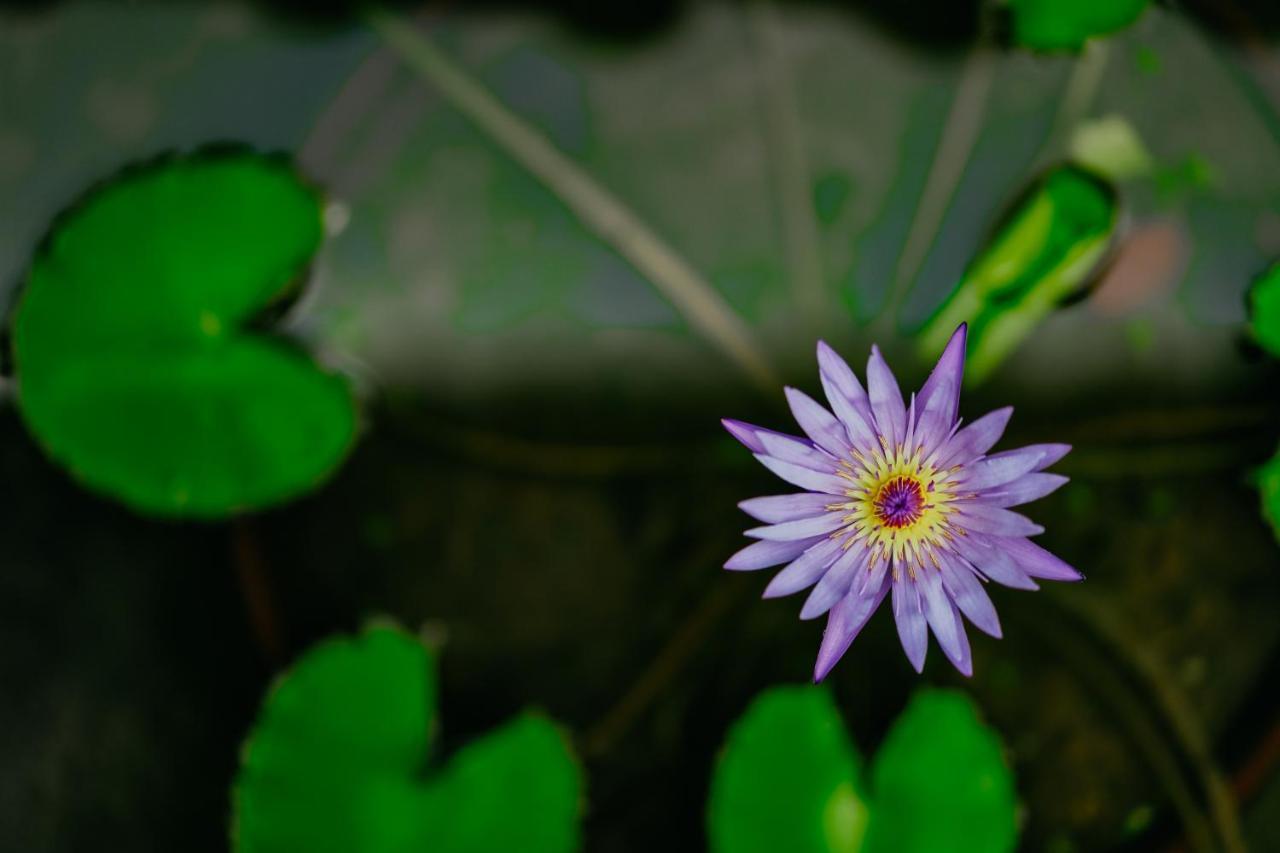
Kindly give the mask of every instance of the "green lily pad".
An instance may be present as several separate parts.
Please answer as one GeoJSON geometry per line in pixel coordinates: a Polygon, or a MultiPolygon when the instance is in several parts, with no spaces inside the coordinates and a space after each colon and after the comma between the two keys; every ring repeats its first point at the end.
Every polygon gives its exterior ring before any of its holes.
{"type": "Polygon", "coordinates": [[[1013,848],[1017,835],[1015,790],[997,735],[980,722],[970,701],[960,693],[928,689],[919,691],[890,732],[873,764],[870,790],[863,785],[858,751],[847,735],[839,713],[825,687],[776,687],[760,695],[731,730],[713,779],[708,814],[711,849],[720,853],[762,853],[783,850],[805,853],[1002,853],[1013,848]]]}
{"type": "Polygon", "coordinates": [[[1113,33],[1133,24],[1149,4],[1149,0],[1010,0],[1009,9],[1012,20],[1012,34],[1014,42],[1032,49],[1048,51],[1063,50],[1078,50],[1091,38],[1113,33]]]}
{"type": "Polygon", "coordinates": [[[1016,795],[1012,775],[1004,759],[999,737],[981,722],[971,701],[961,693],[941,690],[920,690],[894,725],[877,754],[872,769],[873,809],[864,849],[873,853],[999,853],[1013,850],[1017,842],[1016,795]]]}
{"type": "Polygon", "coordinates": [[[256,329],[264,319],[294,297],[323,238],[321,198],[284,160],[239,149],[219,149],[136,167],[90,193],[57,221],[34,260],[11,321],[19,406],[27,424],[51,456],[87,486],[151,514],[213,517],[276,503],[315,486],[336,468],[353,444],[357,417],[350,389],[344,378],[319,368],[299,349],[256,329]]]}
{"type": "Polygon", "coordinates": [[[492,851],[527,851],[541,853],[576,850],[579,846],[578,820],[581,809],[582,777],[562,733],[545,717],[527,712],[460,751],[429,790],[422,821],[428,842],[418,849],[451,853],[488,853],[492,851]]]}
{"type": "Polygon", "coordinates": [[[783,850],[799,853],[855,853],[860,849],[867,822],[867,806],[860,779],[861,761],[827,689],[814,686],[776,687],[761,694],[731,730],[713,779],[708,814],[710,848],[718,853],[766,853],[783,850]]]}
{"type": "Polygon", "coordinates": [[[271,691],[245,748],[234,792],[234,848],[241,853],[329,853],[412,853],[469,853],[496,850],[561,853],[578,849],[582,790],[581,771],[559,729],[543,716],[527,712],[462,749],[439,769],[427,760],[437,713],[434,657],[417,639],[394,627],[375,625],[356,638],[330,639],[308,652],[271,691]]]}
{"type": "Polygon", "coordinates": [[[1280,538],[1280,451],[1274,456],[1255,473],[1255,481],[1260,493],[1262,511],[1264,516],[1271,525],[1277,537],[1280,538]]]}
{"type": "Polygon", "coordinates": [[[1068,164],[1054,169],[1032,188],[991,244],[972,263],[958,286],[920,333],[920,347],[924,355],[935,358],[960,322],[969,322],[966,380],[974,384],[982,381],[1013,351],[1058,304],[1084,287],[1107,250],[1117,227],[1119,206],[1114,189],[1096,174],[1068,164]]]}
{"type": "Polygon", "coordinates": [[[1277,263],[1255,281],[1249,292],[1250,327],[1254,338],[1261,346],[1274,356],[1280,357],[1280,263],[1277,263]]]}

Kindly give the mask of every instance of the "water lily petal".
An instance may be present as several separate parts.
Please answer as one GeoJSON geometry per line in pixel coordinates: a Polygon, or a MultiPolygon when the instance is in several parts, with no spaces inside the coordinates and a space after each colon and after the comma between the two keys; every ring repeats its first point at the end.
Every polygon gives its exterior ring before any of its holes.
{"type": "Polygon", "coordinates": [[[949,595],[960,611],[978,628],[989,635],[998,638],[1003,635],[996,610],[978,577],[967,563],[945,552],[939,555],[942,568],[943,583],[949,595]]]}
{"type": "Polygon", "coordinates": [[[1035,470],[1039,471],[1049,467],[1065,456],[1071,449],[1071,445],[1058,443],[1041,443],[993,454],[987,459],[997,459],[1016,455],[1035,454],[1038,459],[1035,470]]]}
{"type": "Polygon", "coordinates": [[[966,465],[960,483],[964,489],[976,492],[1009,483],[1034,470],[1042,456],[1042,451],[1034,449],[1023,449],[980,459],[966,465]]]}
{"type": "Polygon", "coordinates": [[[825,393],[836,415],[844,424],[851,440],[857,446],[863,448],[876,446],[874,420],[867,394],[846,362],[830,347],[820,340],[817,347],[821,382],[825,393]]]}
{"type": "Polygon", "coordinates": [[[868,551],[861,544],[856,544],[838,557],[814,588],[801,610],[800,617],[803,620],[813,619],[824,614],[837,602],[849,592],[855,573],[867,563],[868,551]]]}
{"type": "Polygon", "coordinates": [[[848,486],[847,482],[832,474],[828,474],[795,464],[786,462],[764,454],[755,454],[756,458],[771,471],[784,480],[802,488],[834,495],[842,495],[848,486]]]}
{"type": "Polygon", "coordinates": [[[742,501],[738,504],[739,508],[756,519],[768,523],[778,523],[822,514],[833,501],[831,496],[821,493],[806,492],[802,493],[761,497],[742,501]]]}
{"type": "Polygon", "coordinates": [[[905,404],[896,379],[881,354],[878,347],[873,346],[867,369],[868,385],[868,395],[878,432],[893,446],[905,437],[906,415],[905,404]]]}
{"type": "Polygon", "coordinates": [[[720,421],[730,434],[754,453],[764,453],[764,448],[757,435],[763,428],[735,419],[725,418],[720,421]]]}
{"type": "Polygon", "coordinates": [[[921,414],[936,412],[948,430],[956,418],[964,369],[967,325],[962,323],[953,334],[930,375],[922,387],[918,396],[921,414]]]}
{"type": "Polygon", "coordinates": [[[786,596],[810,587],[823,576],[840,553],[841,541],[829,537],[812,546],[778,573],[767,586],[763,594],[763,598],[774,598],[786,596]]]}
{"type": "Polygon", "coordinates": [[[1069,582],[1083,580],[1083,575],[1064,561],[1035,543],[1023,538],[1000,539],[996,547],[1002,547],[1028,576],[1044,579],[1069,582]]]}
{"type": "Polygon", "coordinates": [[[1043,528],[1020,514],[995,506],[967,501],[959,506],[956,513],[961,523],[966,529],[999,536],[1027,536],[1043,533],[1043,528]]]}
{"type": "Polygon", "coordinates": [[[1012,588],[1031,590],[1038,589],[1038,585],[1018,565],[1010,554],[1000,548],[995,547],[988,538],[976,533],[954,539],[953,545],[960,556],[984,576],[993,581],[1012,588]]]}
{"type": "Polygon", "coordinates": [[[921,604],[915,583],[904,579],[893,581],[892,601],[895,621],[901,643],[910,663],[918,673],[922,672],[927,652],[927,623],[921,604]]]}
{"type": "Polygon", "coordinates": [[[809,518],[805,518],[751,529],[744,534],[757,539],[779,541],[791,541],[830,533],[845,524],[846,513],[839,511],[809,518]]]}
{"type": "Polygon", "coordinates": [[[991,412],[958,431],[938,452],[938,466],[943,468],[967,463],[986,453],[1001,438],[1013,411],[1013,407],[1006,407],[991,412]]]}
{"type": "Polygon", "coordinates": [[[921,594],[926,619],[946,656],[964,675],[972,675],[971,661],[968,652],[968,645],[962,621],[944,587],[940,572],[929,567],[916,571],[917,586],[921,594]]]}
{"type": "Polygon", "coordinates": [[[832,608],[815,665],[814,682],[821,682],[845,653],[872,615],[879,607],[892,585],[888,573],[884,571],[885,563],[881,562],[872,582],[860,590],[852,591],[832,608]]]}
{"type": "Polygon", "coordinates": [[[1070,480],[1063,475],[1035,472],[1025,475],[1011,482],[981,493],[977,499],[984,503],[1005,508],[1019,505],[1039,499],[1055,491],[1070,480]]]}
{"type": "Polygon", "coordinates": [[[807,395],[797,389],[788,387],[784,392],[796,421],[816,445],[838,458],[846,458],[849,454],[850,445],[848,433],[839,420],[827,410],[807,395]]]}
{"type": "Polygon", "coordinates": [[[838,463],[834,458],[807,440],[776,433],[759,433],[756,437],[763,448],[765,455],[771,456],[784,462],[802,466],[819,472],[828,473],[834,471],[838,463]]]}
{"type": "Polygon", "coordinates": [[[724,568],[735,571],[753,571],[790,562],[814,544],[822,541],[827,537],[815,537],[808,540],[797,540],[782,542],[765,540],[756,542],[735,553],[726,563],[724,568]]]}

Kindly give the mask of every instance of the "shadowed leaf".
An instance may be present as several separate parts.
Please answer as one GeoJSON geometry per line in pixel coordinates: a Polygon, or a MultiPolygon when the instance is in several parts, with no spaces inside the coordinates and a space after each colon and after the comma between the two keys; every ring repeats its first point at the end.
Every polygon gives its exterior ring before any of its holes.
{"type": "Polygon", "coordinates": [[[565,738],[554,724],[538,714],[526,713],[463,748],[437,771],[428,766],[428,753],[436,716],[435,664],[429,651],[415,638],[393,627],[372,627],[358,637],[330,640],[309,651],[270,693],[247,744],[235,790],[234,847],[242,853],[269,853],[304,850],[319,853],[430,851],[434,853],[479,853],[491,850],[519,850],[534,853],[564,853],[577,849],[582,778],[565,738]]]}

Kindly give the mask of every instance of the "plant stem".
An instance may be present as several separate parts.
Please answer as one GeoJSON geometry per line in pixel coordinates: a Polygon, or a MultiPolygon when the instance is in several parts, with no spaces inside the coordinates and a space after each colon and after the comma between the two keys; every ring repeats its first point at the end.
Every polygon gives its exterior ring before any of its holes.
{"type": "Polygon", "coordinates": [[[284,661],[284,646],[281,629],[268,577],[268,569],[251,521],[245,518],[237,518],[232,524],[232,555],[249,622],[257,645],[265,660],[275,669],[284,661]]]}
{"type": "Polygon", "coordinates": [[[789,262],[789,283],[801,315],[810,326],[817,326],[823,319],[826,306],[820,237],[810,198],[811,177],[805,156],[795,89],[779,29],[779,17],[773,0],[754,0],[745,8],[756,46],[763,106],[775,162],[784,240],[789,262]]]}
{"type": "Polygon", "coordinates": [[[890,297],[884,315],[887,321],[894,322],[903,302],[910,291],[962,176],[978,137],[994,75],[996,56],[985,44],[979,43],[966,62],[951,108],[945,122],[928,177],[893,275],[890,297]]]}
{"type": "Polygon", "coordinates": [[[495,143],[557,195],[587,228],[631,262],[684,316],[694,328],[723,351],[760,389],[771,393],[778,384],[774,370],[743,321],[713,287],[686,260],[641,221],[633,211],[558,149],[543,135],[508,108],[408,22],[390,12],[375,9],[366,13],[370,25],[415,72],[434,85],[447,101],[492,138],[495,143]]]}

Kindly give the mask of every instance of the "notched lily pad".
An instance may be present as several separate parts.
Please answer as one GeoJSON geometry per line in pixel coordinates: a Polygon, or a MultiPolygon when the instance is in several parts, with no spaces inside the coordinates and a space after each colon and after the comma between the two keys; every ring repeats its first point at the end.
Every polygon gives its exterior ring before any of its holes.
{"type": "Polygon", "coordinates": [[[442,768],[429,762],[431,736],[436,724],[436,690],[434,657],[414,636],[381,624],[354,638],[330,639],[308,652],[271,690],[245,748],[234,792],[234,846],[241,853],[328,853],[411,853],[478,853],[495,850],[561,853],[577,849],[583,784],[581,771],[561,731],[547,718],[529,711],[459,750],[442,768]]]}
{"type": "Polygon", "coordinates": [[[751,853],[782,850],[821,853],[1004,853],[1017,843],[1016,793],[997,735],[981,723],[970,700],[956,692],[928,689],[919,691],[891,729],[871,768],[871,786],[864,785],[857,749],[847,735],[839,713],[825,687],[777,687],[761,694],[731,730],[713,779],[707,820],[712,850],[718,853],[751,853]]]}
{"type": "Polygon", "coordinates": [[[1011,21],[1011,35],[1014,42],[1022,46],[1041,51],[1078,51],[1090,38],[1108,35],[1125,28],[1134,23],[1149,4],[1149,0],[1009,0],[1008,9],[1011,21]]]}
{"type": "Polygon", "coordinates": [[[971,701],[961,693],[943,690],[919,691],[890,731],[875,758],[872,773],[873,809],[864,850],[876,853],[1003,853],[1015,849],[1017,839],[1016,791],[998,736],[981,722],[971,701]]]}
{"type": "Polygon", "coordinates": [[[817,686],[777,687],[760,694],[731,730],[713,779],[708,814],[710,848],[717,853],[768,853],[785,849],[797,853],[854,853],[860,849],[867,822],[867,807],[861,784],[861,761],[828,690],[817,686]]]}
{"type": "Polygon", "coordinates": [[[1277,263],[1255,281],[1249,290],[1248,299],[1251,333],[1256,342],[1273,356],[1280,357],[1280,263],[1277,263]]]}
{"type": "Polygon", "coordinates": [[[989,246],[970,265],[960,283],[920,334],[921,355],[934,359],[960,322],[969,322],[966,381],[975,384],[986,378],[1058,304],[1083,291],[1111,244],[1119,223],[1119,201],[1113,186],[1092,172],[1067,164],[1050,171],[1023,197],[989,246]]]}
{"type": "Polygon", "coordinates": [[[19,410],[48,453],[89,488],[112,495],[144,513],[214,517],[273,504],[309,489],[329,475],[349,452],[356,430],[357,412],[348,383],[285,341],[255,330],[297,293],[323,236],[321,198],[285,160],[239,148],[222,148],[137,166],[92,191],[57,221],[37,253],[10,321],[19,410]]]}

